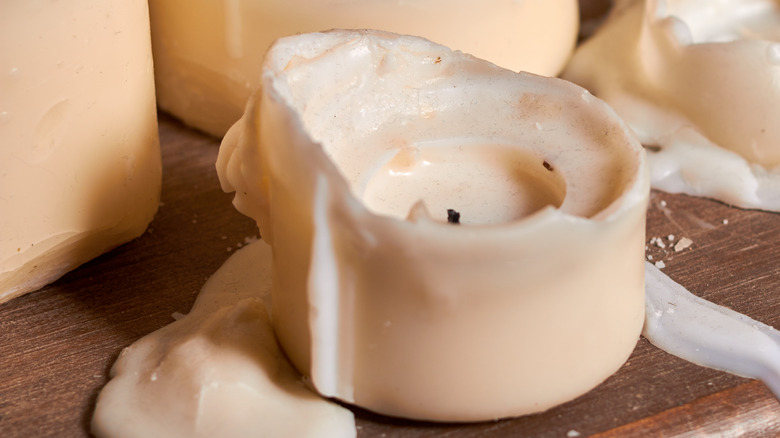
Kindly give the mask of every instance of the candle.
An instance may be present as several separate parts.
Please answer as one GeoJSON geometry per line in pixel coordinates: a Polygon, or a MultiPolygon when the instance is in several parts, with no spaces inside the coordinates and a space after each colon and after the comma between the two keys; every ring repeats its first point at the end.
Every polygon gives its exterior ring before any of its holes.
{"type": "Polygon", "coordinates": [[[780,62],[780,4],[771,0],[712,2],[693,0],[663,1],[650,0],[627,2],[620,11],[613,13],[597,34],[578,49],[563,76],[586,87],[612,105],[637,133],[642,143],[653,147],[649,156],[652,185],[662,190],[715,198],[736,206],[780,211],[780,125],[776,122],[780,116],[780,73],[777,67],[780,62]]]}
{"type": "Polygon", "coordinates": [[[263,54],[277,37],[336,28],[371,28],[422,36],[515,70],[526,70],[545,75],[556,75],[568,59],[576,41],[579,19],[576,0],[420,0],[411,1],[365,0],[210,0],[195,2],[188,0],[151,0],[150,7],[159,106],[189,124],[219,137],[240,117],[252,89],[257,86],[263,54]]]}
{"type": "Polygon", "coordinates": [[[161,168],[157,126],[147,3],[143,0],[107,0],[85,1],[64,0],[56,2],[11,1],[0,4],[0,171],[0,302],[39,288],[88,260],[143,233],[158,208],[161,182],[161,168]]]}
{"type": "Polygon", "coordinates": [[[290,359],[322,393],[387,415],[439,421],[478,421],[541,411],[587,392],[621,366],[634,347],[644,318],[643,268],[645,211],[649,190],[643,150],[629,129],[607,105],[571,83],[524,73],[518,74],[419,38],[372,31],[335,31],[280,39],[266,55],[261,90],[251,98],[245,114],[224,138],[216,166],[224,189],[235,192],[235,207],[257,220],[262,237],[273,247],[273,322],[279,341],[290,359]],[[449,222],[450,210],[459,213],[459,225],[449,222]]]}

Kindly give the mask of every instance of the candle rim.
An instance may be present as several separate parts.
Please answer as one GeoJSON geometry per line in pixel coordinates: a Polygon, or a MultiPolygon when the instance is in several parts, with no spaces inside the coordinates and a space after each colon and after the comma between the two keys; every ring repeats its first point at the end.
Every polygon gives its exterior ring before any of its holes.
{"type": "MultiPolygon", "coordinates": [[[[496,233],[497,236],[515,228],[519,234],[525,223],[532,229],[536,223],[559,217],[571,223],[586,223],[590,221],[609,222],[637,204],[644,202],[649,193],[649,173],[647,165],[646,152],[631,129],[608,104],[593,95],[587,90],[569,81],[557,78],[550,78],[527,72],[514,72],[467,54],[455,51],[423,38],[376,30],[355,30],[334,29],[326,31],[280,38],[272,45],[264,62],[262,83],[263,99],[270,98],[277,104],[282,106],[290,117],[296,132],[304,133],[314,147],[312,151],[317,157],[318,167],[347,194],[346,206],[355,214],[406,230],[421,226],[427,229],[437,229],[455,235],[450,232],[451,224],[434,220],[412,221],[374,212],[366,206],[361,197],[356,195],[341,168],[326,152],[327,146],[321,141],[314,138],[302,117],[301,110],[293,105],[288,95],[276,86],[281,83],[287,85],[285,75],[293,58],[299,58],[296,51],[282,69],[280,63],[274,67],[276,48],[281,47],[289,53],[285,44],[291,41],[297,42],[306,37],[352,35],[350,42],[358,40],[363,41],[376,36],[427,41],[435,46],[490,66],[500,75],[517,79],[525,76],[548,79],[549,83],[588,96],[587,102],[593,115],[598,110],[598,119],[621,133],[622,152],[630,155],[630,162],[635,163],[633,175],[624,185],[624,189],[608,204],[588,217],[572,214],[547,206],[529,215],[513,221],[487,224],[469,224],[459,229],[458,233],[479,233],[485,236],[496,233]]],[[[269,172],[274,173],[274,166],[268,166],[269,172]]],[[[344,41],[339,41],[334,47],[342,45],[344,41]]]]}

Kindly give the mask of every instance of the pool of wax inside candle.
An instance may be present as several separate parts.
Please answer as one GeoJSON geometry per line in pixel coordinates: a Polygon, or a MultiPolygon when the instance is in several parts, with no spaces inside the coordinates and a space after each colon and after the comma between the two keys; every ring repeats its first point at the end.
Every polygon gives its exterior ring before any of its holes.
{"type": "Polygon", "coordinates": [[[729,42],[749,38],[776,41],[780,41],[780,2],[768,0],[752,0],[744,2],[738,6],[728,4],[734,2],[716,2],[703,8],[696,2],[686,2],[677,0],[668,2],[666,14],[681,18],[689,27],[693,43],[704,43],[729,42]]]}
{"type": "Polygon", "coordinates": [[[459,211],[462,224],[488,224],[512,222],[523,218],[546,206],[560,207],[565,197],[565,182],[559,172],[541,158],[519,147],[506,144],[493,144],[476,141],[439,141],[407,146],[390,153],[388,159],[374,172],[369,175],[361,196],[366,206],[375,213],[406,219],[413,205],[422,200],[432,217],[446,222],[448,209],[459,211]]]}

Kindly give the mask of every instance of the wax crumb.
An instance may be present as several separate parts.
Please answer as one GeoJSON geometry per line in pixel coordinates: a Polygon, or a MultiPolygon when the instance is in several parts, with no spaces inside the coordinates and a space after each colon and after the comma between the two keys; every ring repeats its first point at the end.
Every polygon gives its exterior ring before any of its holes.
{"type": "Polygon", "coordinates": [[[240,242],[239,242],[236,244],[237,248],[242,248],[243,244],[240,242]]]}
{"type": "Polygon", "coordinates": [[[228,247],[226,248],[227,252],[231,252],[233,250],[232,247],[228,247]]]}
{"type": "Polygon", "coordinates": [[[657,261],[656,263],[655,261],[655,265],[658,269],[662,269],[665,268],[665,263],[662,261],[657,261]]]}
{"type": "Polygon", "coordinates": [[[682,237],[677,243],[674,247],[674,252],[679,252],[689,247],[693,244],[693,242],[690,238],[682,237]]]}
{"type": "Polygon", "coordinates": [[[244,239],[244,243],[247,244],[253,243],[254,242],[258,240],[258,237],[256,236],[246,236],[244,239]]]}
{"type": "Polygon", "coordinates": [[[649,260],[653,260],[653,256],[651,255],[647,255],[647,259],[649,260]]]}
{"type": "Polygon", "coordinates": [[[667,238],[670,241],[674,241],[675,239],[675,235],[671,234],[669,234],[667,238]]]}
{"type": "Polygon", "coordinates": [[[728,219],[723,219],[722,223],[725,225],[727,225],[729,223],[728,219]]]}
{"type": "Polygon", "coordinates": [[[665,207],[667,206],[667,202],[663,200],[661,200],[660,203],[659,203],[661,207],[665,207]]]}
{"type": "Polygon", "coordinates": [[[226,240],[227,238],[227,236],[226,235],[222,235],[221,238],[222,240],[226,240]]]}
{"type": "Polygon", "coordinates": [[[663,249],[664,247],[665,249],[666,245],[661,237],[652,237],[649,243],[663,249]]]}
{"type": "Polygon", "coordinates": [[[187,315],[182,313],[177,311],[177,312],[172,313],[171,316],[173,319],[177,321],[185,317],[187,315]]]}
{"type": "Polygon", "coordinates": [[[577,431],[572,429],[573,430],[569,430],[566,435],[567,437],[568,438],[576,438],[581,436],[581,433],[577,431]]]}

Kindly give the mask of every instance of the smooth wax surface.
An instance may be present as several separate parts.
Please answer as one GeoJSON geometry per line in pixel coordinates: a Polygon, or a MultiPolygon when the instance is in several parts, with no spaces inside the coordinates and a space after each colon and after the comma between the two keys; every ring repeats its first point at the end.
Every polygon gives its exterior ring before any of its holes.
{"type": "Polygon", "coordinates": [[[422,36],[485,59],[512,70],[524,70],[546,75],[556,75],[566,62],[575,44],[579,21],[577,0],[414,0],[150,0],[150,6],[159,106],[188,124],[216,136],[222,136],[241,115],[249,95],[259,83],[263,54],[276,38],[295,34],[337,28],[360,29],[369,28],[422,36]]]}
{"type": "Polygon", "coordinates": [[[749,317],[696,296],[671,279],[653,265],[646,262],[646,281],[647,301],[646,318],[643,334],[652,344],[672,354],[700,365],[722,370],[745,377],[761,379],[780,401],[780,331],[749,317]]]}
{"type": "Polygon", "coordinates": [[[143,0],[106,0],[86,1],[64,0],[55,2],[9,1],[0,3],[0,170],[0,302],[39,288],[92,258],[142,234],[157,210],[160,195],[161,173],[147,2],[143,0]]]}
{"type": "Polygon", "coordinates": [[[645,210],[649,188],[642,147],[610,108],[584,90],[561,80],[515,73],[422,39],[370,31],[335,31],[281,39],[269,52],[264,68],[262,92],[252,97],[246,113],[223,140],[217,165],[223,188],[236,192],[235,207],[257,220],[262,236],[273,248],[273,321],[279,341],[297,368],[310,376],[320,392],[384,414],[430,420],[475,421],[538,412],[587,392],[621,366],[632,350],[642,326],[644,305],[643,264],[645,210]],[[448,225],[446,207],[460,211],[463,224],[448,225]]]}
{"type": "Polygon", "coordinates": [[[619,3],[601,29],[577,50],[562,76],[585,87],[612,105],[637,133],[642,143],[652,148],[649,158],[653,186],[663,190],[714,198],[736,206],[780,211],[780,91],[780,4],[773,0],[653,0],[641,1],[628,0],[619,3]]]}
{"type": "Polygon", "coordinates": [[[270,287],[270,250],[264,242],[256,241],[236,253],[206,282],[189,315],[147,336],[124,349],[111,371],[112,379],[100,393],[92,423],[92,432],[99,437],[240,437],[256,436],[312,438],[355,438],[356,431],[352,412],[320,397],[305,384],[278,347],[265,305],[270,287]]]}

